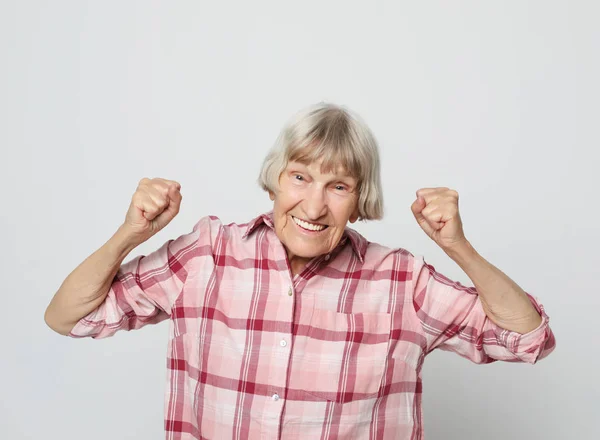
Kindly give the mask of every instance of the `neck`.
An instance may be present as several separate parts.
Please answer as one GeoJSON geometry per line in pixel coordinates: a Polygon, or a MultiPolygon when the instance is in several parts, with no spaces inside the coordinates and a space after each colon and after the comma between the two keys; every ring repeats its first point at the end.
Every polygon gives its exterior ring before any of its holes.
{"type": "Polygon", "coordinates": [[[288,250],[287,254],[290,267],[292,272],[292,277],[300,273],[311,259],[312,258],[307,258],[301,257],[294,255],[288,250]]]}

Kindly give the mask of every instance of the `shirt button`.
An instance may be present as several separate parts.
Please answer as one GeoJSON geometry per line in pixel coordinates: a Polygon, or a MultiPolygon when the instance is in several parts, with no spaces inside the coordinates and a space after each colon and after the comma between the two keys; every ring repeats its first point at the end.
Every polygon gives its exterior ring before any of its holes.
{"type": "Polygon", "coordinates": [[[278,401],[279,399],[279,395],[277,394],[273,394],[272,398],[274,401],[278,401]]]}
{"type": "Polygon", "coordinates": [[[287,342],[285,340],[281,340],[280,342],[280,346],[283,347],[287,346],[287,342]]]}
{"type": "Polygon", "coordinates": [[[291,296],[292,296],[293,292],[291,286],[288,291],[288,295],[291,296]]]}
{"type": "Polygon", "coordinates": [[[328,253],[325,257],[325,259],[327,262],[330,258],[330,256],[328,253]]]}

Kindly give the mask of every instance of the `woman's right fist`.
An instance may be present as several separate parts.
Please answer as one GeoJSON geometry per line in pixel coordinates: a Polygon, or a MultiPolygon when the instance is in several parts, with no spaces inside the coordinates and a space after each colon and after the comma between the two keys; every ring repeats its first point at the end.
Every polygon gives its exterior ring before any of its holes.
{"type": "Polygon", "coordinates": [[[149,178],[142,178],[139,183],[137,189],[132,198],[123,227],[132,238],[140,244],[145,241],[164,228],[179,212],[182,196],[180,192],[181,186],[178,182],[159,178],[147,179],[149,178]]]}

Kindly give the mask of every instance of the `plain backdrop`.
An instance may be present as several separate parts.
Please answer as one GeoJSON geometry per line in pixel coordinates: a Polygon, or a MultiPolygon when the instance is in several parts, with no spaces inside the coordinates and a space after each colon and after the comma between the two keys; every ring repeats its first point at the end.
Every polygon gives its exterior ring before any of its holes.
{"type": "Polygon", "coordinates": [[[419,188],[444,186],[458,190],[465,233],[478,252],[543,302],[558,342],[555,352],[535,365],[500,363],[476,365],[452,353],[436,351],[427,358],[424,369],[424,426],[426,439],[598,439],[599,398],[599,199],[600,5],[593,1],[418,2],[280,1],[18,1],[0,2],[0,133],[2,336],[0,436],[4,439],[163,439],[163,398],[166,376],[167,322],[101,340],[74,340],[51,332],[42,319],[49,301],[67,275],[118,229],[141,177],[161,177],[180,181],[184,198],[179,216],[165,229],[132,252],[131,257],[153,251],[169,239],[188,232],[199,218],[213,213],[226,222],[245,222],[273,206],[256,182],[261,162],[286,120],[299,109],[322,100],[344,105],[361,115],[379,140],[386,214],[383,220],[355,226],[370,240],[422,255],[442,273],[469,286],[468,277],[420,229],[409,209],[419,188]]]}

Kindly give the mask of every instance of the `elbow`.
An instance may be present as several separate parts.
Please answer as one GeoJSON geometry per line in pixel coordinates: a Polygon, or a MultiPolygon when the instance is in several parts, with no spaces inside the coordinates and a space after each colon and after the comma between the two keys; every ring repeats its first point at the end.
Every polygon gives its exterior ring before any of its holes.
{"type": "Polygon", "coordinates": [[[52,312],[50,305],[46,310],[44,316],[44,320],[47,326],[55,332],[64,336],[68,336],[74,326],[74,324],[63,323],[58,321],[54,316],[52,312]]]}

